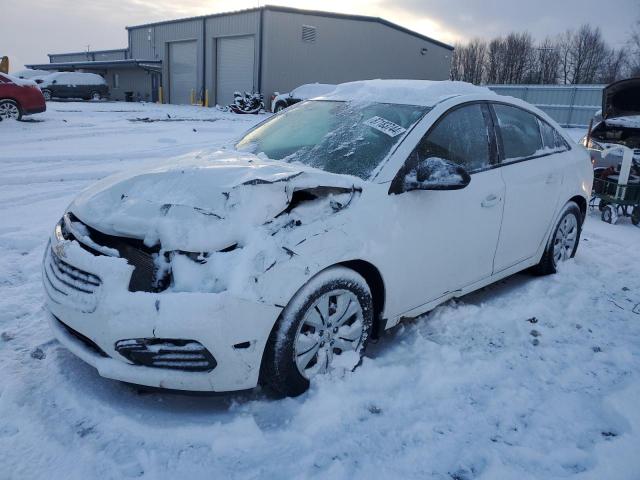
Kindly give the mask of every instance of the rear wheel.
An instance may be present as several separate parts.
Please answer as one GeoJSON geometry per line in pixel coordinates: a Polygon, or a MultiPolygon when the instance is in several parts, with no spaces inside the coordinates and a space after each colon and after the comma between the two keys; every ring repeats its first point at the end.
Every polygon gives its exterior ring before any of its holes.
{"type": "Polygon", "coordinates": [[[46,101],[50,101],[52,98],[52,93],[51,91],[47,89],[43,89],[42,92],[43,96],[46,101]]]}
{"type": "Polygon", "coordinates": [[[356,367],[359,363],[371,331],[373,320],[372,296],[366,281],[354,271],[337,265],[322,272],[312,279],[296,293],[281,315],[268,340],[261,368],[261,384],[276,396],[296,396],[306,392],[313,378],[338,368],[351,370],[356,367]]]}
{"type": "Polygon", "coordinates": [[[565,206],[554,229],[550,240],[539,264],[532,268],[534,272],[541,275],[556,273],[562,263],[574,257],[578,247],[581,232],[582,222],[582,214],[577,204],[573,202],[568,202],[565,206]]]}
{"type": "Polygon", "coordinates": [[[7,99],[3,100],[0,100],[0,119],[8,119],[21,120],[22,116],[22,112],[20,107],[16,101],[12,100],[7,99]]]}
{"type": "Polygon", "coordinates": [[[93,100],[97,101],[102,99],[102,97],[100,93],[96,91],[91,93],[90,99],[93,100]]]}
{"type": "Polygon", "coordinates": [[[278,113],[285,109],[286,107],[287,106],[283,103],[279,103],[275,105],[274,113],[278,113]]]}
{"type": "Polygon", "coordinates": [[[613,207],[610,205],[606,205],[602,210],[601,216],[601,220],[605,222],[610,224],[615,223],[614,216],[615,218],[615,213],[613,207]]]}

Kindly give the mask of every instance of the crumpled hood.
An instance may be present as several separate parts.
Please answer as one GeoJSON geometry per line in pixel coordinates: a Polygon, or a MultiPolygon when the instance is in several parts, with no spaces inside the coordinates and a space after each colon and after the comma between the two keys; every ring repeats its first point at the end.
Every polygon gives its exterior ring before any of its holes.
{"type": "Polygon", "coordinates": [[[106,178],[84,191],[73,201],[68,210],[85,223],[106,234],[142,239],[149,245],[159,244],[166,250],[207,251],[225,248],[251,235],[256,226],[268,223],[287,208],[295,191],[315,187],[335,187],[347,190],[361,189],[364,182],[357,177],[333,174],[300,165],[262,159],[254,155],[235,152],[218,152],[205,157],[183,156],[151,169],[120,173],[106,178]]]}

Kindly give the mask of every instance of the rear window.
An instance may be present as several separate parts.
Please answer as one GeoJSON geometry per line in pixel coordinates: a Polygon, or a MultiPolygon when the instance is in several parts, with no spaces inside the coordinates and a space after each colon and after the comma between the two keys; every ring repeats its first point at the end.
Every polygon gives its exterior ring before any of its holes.
{"type": "Polygon", "coordinates": [[[511,106],[499,104],[495,104],[494,109],[497,117],[502,139],[505,161],[511,161],[526,158],[534,155],[543,150],[542,138],[539,124],[536,116],[519,108],[511,106]]]}

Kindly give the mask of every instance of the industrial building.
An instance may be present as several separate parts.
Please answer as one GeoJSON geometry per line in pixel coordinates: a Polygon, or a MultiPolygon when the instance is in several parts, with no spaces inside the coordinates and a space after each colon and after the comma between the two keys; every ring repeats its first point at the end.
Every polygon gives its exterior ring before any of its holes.
{"type": "Polygon", "coordinates": [[[453,47],[380,18],[315,11],[276,6],[264,6],[258,8],[127,27],[128,45],[127,49],[49,55],[50,63],[27,66],[38,69],[87,71],[102,74],[109,84],[112,98],[122,100],[127,96],[136,100],[157,101],[161,96],[163,102],[178,104],[201,103],[225,105],[231,103],[234,91],[261,92],[267,101],[274,92],[285,92],[305,83],[334,83],[373,78],[400,78],[442,80],[448,78],[453,47]]]}

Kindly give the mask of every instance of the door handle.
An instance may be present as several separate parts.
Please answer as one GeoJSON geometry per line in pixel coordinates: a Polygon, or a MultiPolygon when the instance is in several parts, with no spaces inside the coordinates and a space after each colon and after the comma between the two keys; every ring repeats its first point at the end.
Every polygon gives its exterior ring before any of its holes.
{"type": "Polygon", "coordinates": [[[488,208],[492,207],[496,205],[501,201],[500,197],[494,194],[491,194],[485,198],[481,203],[481,207],[488,208]]]}

